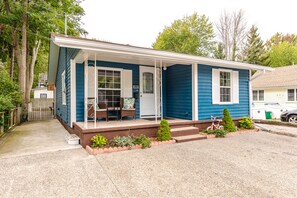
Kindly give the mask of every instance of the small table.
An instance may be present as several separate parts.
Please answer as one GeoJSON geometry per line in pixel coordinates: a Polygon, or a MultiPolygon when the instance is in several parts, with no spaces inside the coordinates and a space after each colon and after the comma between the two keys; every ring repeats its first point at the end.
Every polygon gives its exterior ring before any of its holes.
{"type": "Polygon", "coordinates": [[[108,107],[108,121],[111,117],[111,119],[117,119],[118,120],[119,119],[119,115],[120,107],[108,107]],[[113,115],[109,115],[110,111],[112,114],[113,115]]]}

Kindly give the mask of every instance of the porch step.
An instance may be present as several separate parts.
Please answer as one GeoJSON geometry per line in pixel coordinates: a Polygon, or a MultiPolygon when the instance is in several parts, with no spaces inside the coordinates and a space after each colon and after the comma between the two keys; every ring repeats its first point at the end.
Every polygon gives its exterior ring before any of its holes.
{"type": "Polygon", "coordinates": [[[174,137],[182,136],[191,135],[195,135],[199,133],[199,128],[192,126],[186,126],[188,127],[183,127],[175,128],[171,129],[171,136],[174,137]]]}
{"type": "Polygon", "coordinates": [[[175,139],[177,143],[185,142],[190,141],[205,139],[206,139],[208,138],[204,135],[198,134],[194,134],[196,135],[192,135],[180,136],[172,138],[175,139]]]}

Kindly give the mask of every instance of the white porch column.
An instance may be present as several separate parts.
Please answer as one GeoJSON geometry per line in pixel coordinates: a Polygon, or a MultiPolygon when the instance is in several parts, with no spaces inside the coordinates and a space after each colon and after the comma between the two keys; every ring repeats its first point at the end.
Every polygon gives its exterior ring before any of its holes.
{"type": "Polygon", "coordinates": [[[93,109],[94,107],[94,128],[96,128],[96,123],[97,119],[96,115],[97,107],[96,109],[97,105],[97,99],[96,90],[97,86],[95,85],[97,85],[96,81],[97,83],[96,76],[96,72],[97,74],[96,69],[96,52],[94,56],[94,62],[95,60],[94,65],[94,97],[95,95],[94,100],[94,104],[95,102],[93,109]]]}
{"type": "Polygon", "coordinates": [[[197,63],[193,63],[192,66],[192,120],[198,120],[198,65],[197,63]]]}
{"type": "Polygon", "coordinates": [[[161,121],[163,118],[163,89],[162,85],[163,87],[162,80],[163,76],[162,75],[162,60],[160,60],[160,107],[161,121]]]}
{"type": "Polygon", "coordinates": [[[71,114],[70,118],[71,128],[73,127],[73,122],[76,122],[76,61],[72,59],[70,60],[71,82],[71,110],[71,114]]]}
{"type": "Polygon", "coordinates": [[[157,77],[156,79],[157,75],[157,63],[155,59],[154,64],[155,62],[154,73],[154,86],[155,100],[155,121],[157,124],[157,112],[158,114],[157,105],[157,77]]]}
{"type": "Polygon", "coordinates": [[[85,59],[84,66],[84,128],[88,129],[88,122],[87,124],[88,118],[88,100],[87,102],[88,95],[88,59],[85,59]]]}

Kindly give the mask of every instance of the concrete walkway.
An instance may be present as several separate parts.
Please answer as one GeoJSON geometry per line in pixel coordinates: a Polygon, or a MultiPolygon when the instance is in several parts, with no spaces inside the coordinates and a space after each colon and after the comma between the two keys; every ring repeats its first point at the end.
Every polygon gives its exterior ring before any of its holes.
{"type": "Polygon", "coordinates": [[[297,125],[296,127],[292,126],[275,125],[269,124],[261,124],[257,123],[254,125],[264,131],[280,135],[283,135],[297,138],[297,125]]]}
{"type": "Polygon", "coordinates": [[[15,127],[15,129],[0,140],[0,158],[24,155],[28,155],[33,154],[54,151],[63,150],[67,149],[80,148],[80,145],[68,145],[65,141],[65,135],[68,133],[59,122],[57,119],[51,119],[53,120],[38,121],[30,122],[26,122],[19,126],[15,127]]]}

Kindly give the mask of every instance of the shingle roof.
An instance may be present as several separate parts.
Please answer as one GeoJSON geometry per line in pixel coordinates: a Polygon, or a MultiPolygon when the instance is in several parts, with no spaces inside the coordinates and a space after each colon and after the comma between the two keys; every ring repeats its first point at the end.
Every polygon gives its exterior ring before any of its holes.
{"type": "Polygon", "coordinates": [[[291,66],[285,66],[277,68],[273,71],[271,72],[267,72],[263,74],[262,75],[260,71],[256,72],[252,78],[253,79],[254,77],[254,80],[252,80],[252,87],[255,88],[269,88],[284,87],[297,86],[297,65],[293,65],[291,66]]]}

